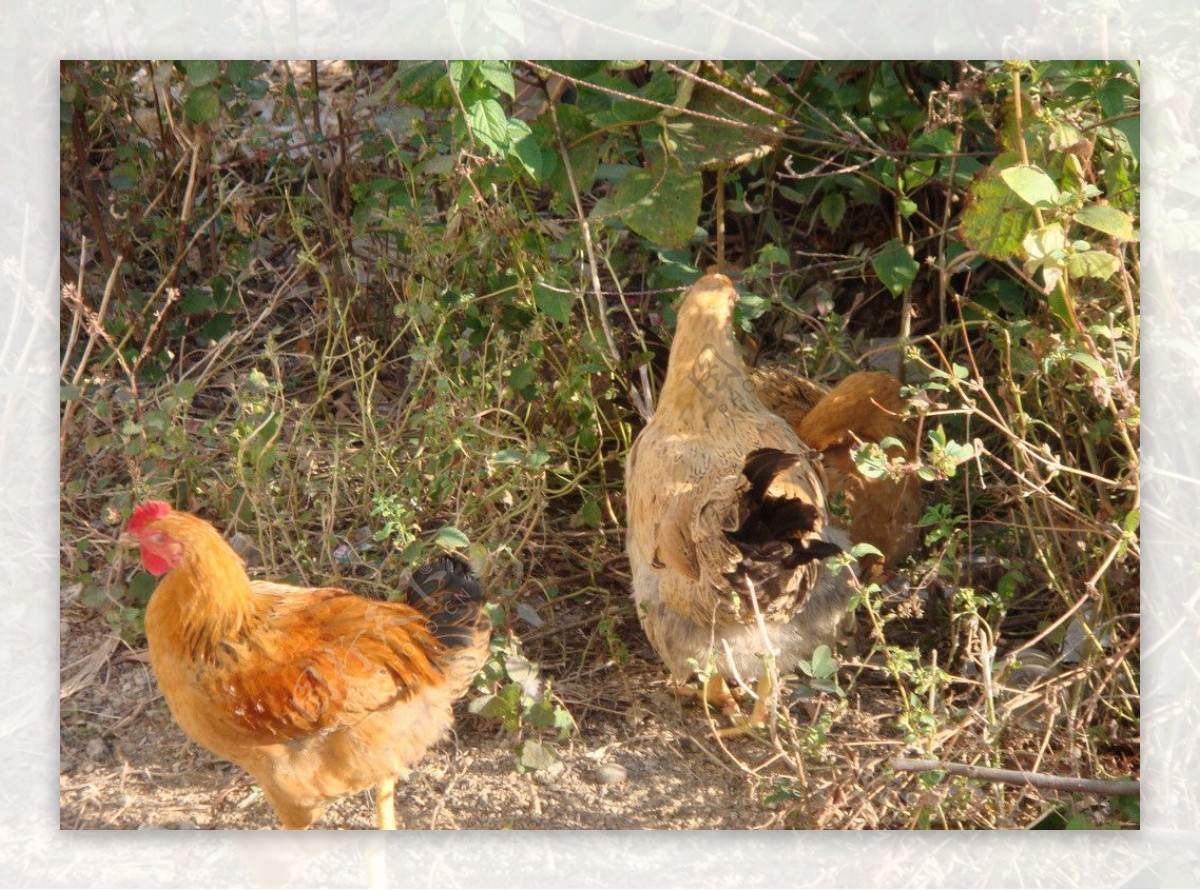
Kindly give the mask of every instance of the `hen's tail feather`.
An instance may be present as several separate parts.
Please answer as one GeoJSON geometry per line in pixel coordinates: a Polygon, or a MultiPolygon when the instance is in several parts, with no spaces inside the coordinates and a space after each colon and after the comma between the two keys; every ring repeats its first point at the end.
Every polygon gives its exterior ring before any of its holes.
{"type": "Polygon", "coordinates": [[[483,609],[484,593],[482,584],[464,560],[451,554],[442,554],[413,573],[408,602],[428,617],[432,633],[450,649],[463,649],[473,645],[478,631],[487,619],[483,609]]]}
{"type": "Polygon", "coordinates": [[[805,563],[841,553],[840,547],[817,536],[818,511],[815,505],[797,497],[768,495],[768,489],[776,477],[802,461],[801,455],[764,447],[748,454],[742,473],[750,483],[750,491],[745,495],[745,517],[736,530],[726,533],[729,540],[736,544],[746,558],[754,562],[778,562],[784,570],[791,570],[805,563]]]}

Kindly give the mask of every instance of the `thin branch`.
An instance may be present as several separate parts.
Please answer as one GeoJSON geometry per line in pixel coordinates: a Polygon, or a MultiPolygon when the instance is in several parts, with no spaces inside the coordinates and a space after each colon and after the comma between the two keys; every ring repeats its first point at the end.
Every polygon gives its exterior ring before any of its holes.
{"type": "MultiPolygon", "coordinates": [[[[620,353],[615,341],[599,276],[597,257],[588,219],[584,209],[565,141],[558,120],[554,102],[549,104],[549,109],[559,150],[571,190],[583,236],[593,290],[595,295],[600,323],[610,355],[615,364],[620,364],[620,353]]],[[[637,387],[631,384],[629,388],[630,398],[639,414],[647,422],[653,417],[654,409],[650,400],[648,375],[643,364],[639,370],[644,392],[639,392],[637,387]]]]}
{"type": "Polygon", "coordinates": [[[1103,780],[1049,775],[1025,771],[976,766],[942,761],[898,758],[891,761],[892,768],[899,771],[922,772],[937,770],[956,776],[1052,791],[1087,793],[1108,796],[1140,795],[1140,782],[1133,780],[1103,780]]]}

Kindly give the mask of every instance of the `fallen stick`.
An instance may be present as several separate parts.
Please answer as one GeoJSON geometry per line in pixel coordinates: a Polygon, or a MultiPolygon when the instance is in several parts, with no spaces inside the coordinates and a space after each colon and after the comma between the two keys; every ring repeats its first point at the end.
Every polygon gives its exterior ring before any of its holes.
{"type": "Polygon", "coordinates": [[[897,758],[890,763],[895,770],[920,772],[938,770],[957,776],[1015,785],[1025,785],[1042,789],[1064,792],[1080,792],[1111,796],[1140,794],[1140,783],[1135,780],[1105,780],[1056,776],[1025,771],[976,766],[938,761],[897,758]]]}

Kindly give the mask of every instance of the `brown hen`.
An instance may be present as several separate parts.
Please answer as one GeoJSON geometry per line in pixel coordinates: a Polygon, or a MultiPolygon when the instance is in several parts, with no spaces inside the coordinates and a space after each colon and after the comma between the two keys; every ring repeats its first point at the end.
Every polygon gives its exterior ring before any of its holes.
{"type": "Polygon", "coordinates": [[[286,829],[307,829],[333,799],[374,786],[378,828],[395,828],[394,786],[450,728],[452,702],[463,694],[486,658],[490,630],[479,583],[460,560],[442,556],[414,576],[411,604],[368,599],[338,588],[306,588],[249,580],[239,557],[210,523],[152,500],[136,507],[126,531],[139,542],[144,568],[162,578],[146,608],[145,625],[152,668],[175,720],[192,740],[245,769],[260,786],[286,829]]]}
{"type": "Polygon", "coordinates": [[[846,529],[853,544],[869,543],[881,551],[883,559],[871,555],[861,558],[860,567],[871,575],[893,567],[913,551],[918,541],[918,524],[923,510],[919,479],[910,472],[897,480],[885,475],[873,479],[863,475],[853,460],[853,451],[861,444],[896,438],[902,445],[888,449],[891,455],[899,450],[910,467],[915,461],[915,438],[911,422],[905,418],[899,380],[885,371],[862,371],[851,374],[829,391],[794,372],[776,366],[756,369],[751,378],[756,392],[767,408],[784,418],[806,445],[822,453],[830,498],[840,496],[848,517],[832,516],[831,522],[846,529]]]}
{"type": "MultiPolygon", "coordinates": [[[[835,638],[850,596],[849,569],[835,571],[822,562],[849,544],[844,533],[828,525],[825,481],[818,454],[803,445],[788,423],[766,408],[755,393],[733,335],[730,318],[737,295],[729,278],[714,273],[697,281],[682,303],[657,412],[637,438],[627,460],[628,548],[637,613],[650,641],[677,680],[686,680],[696,672],[741,683],[757,677],[759,694],[751,724],[761,724],[766,706],[770,656],[787,668],[835,638]]],[[[728,691],[719,681],[706,687],[706,698],[729,706],[728,691]]]]}

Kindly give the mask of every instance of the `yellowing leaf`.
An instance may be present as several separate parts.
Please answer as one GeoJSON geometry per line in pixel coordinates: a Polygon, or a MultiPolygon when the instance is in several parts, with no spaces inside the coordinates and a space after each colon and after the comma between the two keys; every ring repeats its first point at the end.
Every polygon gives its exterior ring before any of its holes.
{"type": "Polygon", "coordinates": [[[1090,204],[1075,214],[1075,220],[1088,227],[1122,240],[1132,240],[1134,236],[1132,218],[1126,213],[1110,205],[1090,204]]]}
{"type": "Polygon", "coordinates": [[[1113,255],[1101,250],[1088,250],[1073,254],[1067,259],[1067,271],[1071,277],[1090,277],[1102,279],[1107,279],[1117,272],[1119,268],[1119,260],[1113,255]]]}
{"type": "Polygon", "coordinates": [[[970,184],[967,203],[960,226],[960,234],[967,245],[993,259],[1004,260],[1020,253],[1022,237],[1034,224],[1033,211],[995,174],[989,173],[970,184]]]}
{"type": "Polygon", "coordinates": [[[1039,168],[1031,165],[1020,165],[1001,170],[999,175],[1012,191],[1029,205],[1043,208],[1053,206],[1060,196],[1060,191],[1049,176],[1039,168]]]}

